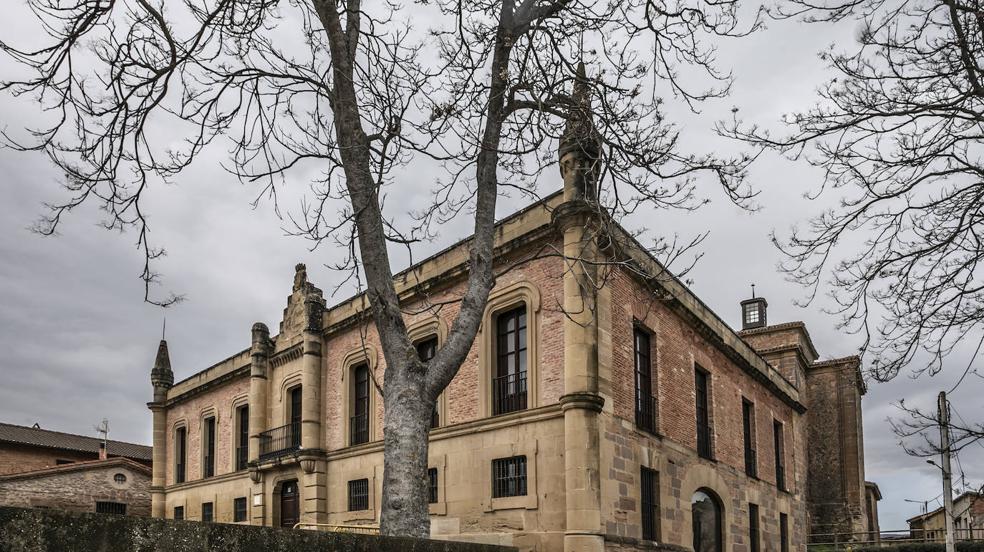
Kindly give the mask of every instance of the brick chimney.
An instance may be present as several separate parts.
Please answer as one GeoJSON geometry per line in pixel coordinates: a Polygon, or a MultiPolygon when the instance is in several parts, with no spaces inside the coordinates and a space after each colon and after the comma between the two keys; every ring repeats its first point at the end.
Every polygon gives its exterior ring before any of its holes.
{"type": "Polygon", "coordinates": [[[100,441],[99,446],[99,460],[105,460],[107,459],[107,455],[106,444],[104,441],[100,441]]]}

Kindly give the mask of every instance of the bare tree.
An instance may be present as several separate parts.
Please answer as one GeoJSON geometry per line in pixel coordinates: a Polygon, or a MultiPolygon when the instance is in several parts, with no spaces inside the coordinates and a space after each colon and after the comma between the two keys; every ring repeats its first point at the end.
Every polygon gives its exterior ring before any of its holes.
{"type": "Polygon", "coordinates": [[[784,117],[791,131],[779,137],[737,120],[719,127],[720,132],[763,148],[779,151],[823,169],[824,179],[810,197],[814,199],[840,194],[839,203],[787,237],[773,239],[788,257],[782,269],[809,289],[811,301],[822,284],[828,283],[845,326],[864,334],[863,351],[869,351],[869,374],[878,380],[889,380],[908,367],[914,375],[938,373],[955,346],[972,335],[971,345],[984,331],[984,281],[981,274],[984,192],[984,163],[981,157],[984,134],[984,71],[984,13],[978,0],[782,0],[773,15],[819,24],[852,23],[859,26],[856,45],[832,47],[821,55],[837,75],[820,88],[816,106],[784,117]]]}
{"type": "Polygon", "coordinates": [[[381,521],[383,534],[429,535],[426,499],[427,432],[434,403],[458,370],[474,340],[494,277],[492,251],[497,196],[516,189],[532,193],[539,173],[555,164],[555,145],[568,119],[582,117],[589,102],[603,144],[605,203],[612,217],[630,213],[640,206],[694,208],[704,200],[696,177],[707,172],[740,205],[752,196],[744,182],[746,158],[684,153],[678,145],[679,131],[662,112],[662,97],[670,94],[691,106],[728,94],[730,75],[715,68],[712,38],[741,36],[759,27],[758,16],[740,26],[737,0],[662,3],[650,0],[600,2],[548,0],[385,2],[306,0],[28,0],[51,41],[33,50],[0,42],[3,51],[32,72],[29,78],[2,83],[3,90],[37,97],[49,119],[27,137],[6,136],[13,147],[43,151],[66,174],[67,199],[51,206],[38,231],[54,233],[66,212],[84,203],[98,203],[107,213],[107,228],[136,227],[145,257],[145,300],[166,305],[177,297],[152,297],[152,261],[163,253],[150,242],[143,194],[156,182],[174,180],[213,142],[231,140],[230,172],[275,198],[287,172],[304,165],[321,171],[299,216],[293,217],[294,230],[317,242],[332,238],[352,252],[339,266],[363,282],[384,353],[385,465],[381,521]],[[465,210],[474,216],[467,285],[446,342],[429,362],[420,361],[409,338],[393,280],[387,244],[410,246],[433,235],[434,225],[465,210]],[[433,188],[433,204],[405,224],[405,211],[384,216],[384,187],[408,185],[406,165],[423,161],[440,163],[446,174],[433,188]],[[580,77],[588,101],[576,105],[570,94],[581,60],[591,68],[580,77]],[[179,148],[167,149],[175,133],[184,141],[179,148]]]}

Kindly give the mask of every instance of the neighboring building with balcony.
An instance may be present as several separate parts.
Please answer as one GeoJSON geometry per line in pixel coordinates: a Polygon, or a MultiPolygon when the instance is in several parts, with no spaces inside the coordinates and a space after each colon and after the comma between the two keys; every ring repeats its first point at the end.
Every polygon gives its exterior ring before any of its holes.
{"type": "MultiPolygon", "coordinates": [[[[564,189],[497,223],[496,268],[512,267],[496,279],[480,332],[465,363],[437,403],[430,433],[430,508],[433,537],[510,544],[525,550],[642,550],[670,543],[704,552],[742,549],[746,552],[804,550],[810,523],[807,504],[810,455],[807,382],[817,356],[802,325],[767,326],[763,298],[742,306],[743,333],[734,331],[619,227],[610,228],[614,245],[602,249],[588,234],[600,217],[592,190],[598,152],[583,140],[584,120],[567,131],[559,150],[564,189]],[[551,252],[575,250],[596,260],[617,255],[618,263],[574,262],[551,252]],[[586,281],[605,281],[603,286],[582,285],[586,281]]],[[[327,309],[320,289],[308,282],[304,266],[298,264],[291,293],[275,336],[261,322],[252,326],[250,347],[175,384],[166,345],[162,341],[152,374],[154,434],[153,515],[290,527],[300,522],[337,525],[378,524],[383,464],[383,404],[377,388],[385,369],[374,326],[366,321],[367,300],[362,294],[327,309]]],[[[397,289],[406,306],[408,329],[421,358],[430,358],[447,336],[464,283],[468,259],[467,239],[396,275],[397,289]]]]}

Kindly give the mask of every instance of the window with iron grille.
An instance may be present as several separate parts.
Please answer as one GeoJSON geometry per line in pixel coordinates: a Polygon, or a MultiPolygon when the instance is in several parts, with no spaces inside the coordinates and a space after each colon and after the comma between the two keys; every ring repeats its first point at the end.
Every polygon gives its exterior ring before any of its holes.
{"type": "Polygon", "coordinates": [[[369,510],[369,486],[368,479],[360,479],[354,480],[348,482],[348,511],[354,511],[369,510]]]}
{"type": "Polygon", "coordinates": [[[642,534],[643,539],[656,541],[660,539],[659,508],[659,473],[655,470],[645,467],[641,467],[641,500],[642,534]]]}
{"type": "Polygon", "coordinates": [[[233,522],[242,522],[247,521],[247,501],[246,497],[239,497],[234,499],[233,509],[234,513],[233,522]]]}
{"type": "Polygon", "coordinates": [[[759,509],[758,505],[749,502],[749,552],[760,552],[759,514],[759,509]]]}
{"type": "Polygon", "coordinates": [[[215,417],[209,417],[204,419],[203,436],[203,448],[204,452],[203,463],[203,478],[208,478],[214,476],[215,472],[215,417]]]}
{"type": "Polygon", "coordinates": [[[775,419],[773,423],[774,433],[774,447],[776,475],[776,485],[781,490],[786,490],[785,477],[783,424],[775,419]]]}
{"type": "Polygon", "coordinates": [[[212,502],[206,502],[202,504],[201,515],[201,520],[204,522],[213,522],[214,507],[212,502]]]}
{"type": "Polygon", "coordinates": [[[496,361],[492,387],[493,397],[493,415],[497,415],[527,409],[527,318],[526,305],[499,314],[496,319],[496,361]]]}
{"type": "Polygon", "coordinates": [[[635,409],[636,423],[639,428],[650,433],[657,433],[657,403],[653,394],[651,356],[651,334],[638,326],[634,330],[635,385],[635,395],[636,405],[635,409]]]}
{"type": "Polygon", "coordinates": [[[111,502],[96,502],[96,513],[126,515],[127,506],[125,503],[111,502]]]}
{"type": "Polygon", "coordinates": [[[173,520],[184,520],[184,506],[175,506],[173,512],[173,520]]]}
{"type": "Polygon", "coordinates": [[[236,471],[247,469],[248,459],[249,429],[249,405],[243,405],[237,408],[237,425],[236,462],[236,471]]]}
{"type": "MultiPolygon", "coordinates": [[[[418,356],[423,361],[429,361],[435,356],[438,343],[438,337],[434,336],[419,341],[415,344],[418,356]]],[[[437,404],[436,403],[432,415],[431,428],[439,427],[440,423],[439,413],[437,404]]]]}
{"type": "Polygon", "coordinates": [[[788,529],[788,515],[785,513],[780,513],[779,518],[780,540],[780,552],[789,552],[789,545],[788,540],[789,536],[788,529]]]}
{"type": "Polygon", "coordinates": [[[175,483],[183,483],[186,479],[187,430],[184,426],[176,429],[175,440],[175,483]]]}
{"type": "Polygon", "coordinates": [[[350,445],[365,443],[369,441],[369,374],[367,365],[363,364],[353,368],[353,380],[350,425],[350,445]]]}
{"type": "Polygon", "coordinates": [[[526,455],[508,458],[492,460],[492,472],[493,498],[500,498],[518,496],[525,496],[527,492],[527,460],[526,455]]]}
{"type": "Polygon", "coordinates": [[[742,402],[743,426],[745,462],[745,474],[751,477],[757,477],[757,457],[755,445],[754,430],[754,404],[743,397],[742,402]]]}
{"type": "Polygon", "coordinates": [[[708,381],[709,377],[708,373],[698,366],[695,370],[696,427],[697,435],[697,451],[699,456],[709,459],[713,459],[713,453],[711,441],[711,433],[709,403],[708,381]]]}
{"type": "Polygon", "coordinates": [[[437,468],[428,468],[429,492],[429,503],[434,504],[438,502],[438,472],[437,468]]]}

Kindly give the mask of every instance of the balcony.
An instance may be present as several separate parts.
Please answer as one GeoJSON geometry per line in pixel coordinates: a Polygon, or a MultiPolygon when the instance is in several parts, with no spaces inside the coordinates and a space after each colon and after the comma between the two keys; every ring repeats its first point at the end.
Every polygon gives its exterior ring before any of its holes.
{"type": "Polygon", "coordinates": [[[259,434],[259,441],[260,449],[259,460],[265,460],[275,458],[297,451],[300,447],[301,437],[299,421],[266,431],[259,434]]]}
{"type": "Polygon", "coordinates": [[[526,409],[527,407],[527,375],[525,371],[493,378],[492,382],[493,400],[493,415],[498,415],[526,409]]]}
{"type": "Polygon", "coordinates": [[[652,434],[657,434],[657,418],[658,412],[656,398],[651,395],[641,395],[637,394],[635,418],[637,427],[642,430],[652,434]]]}

